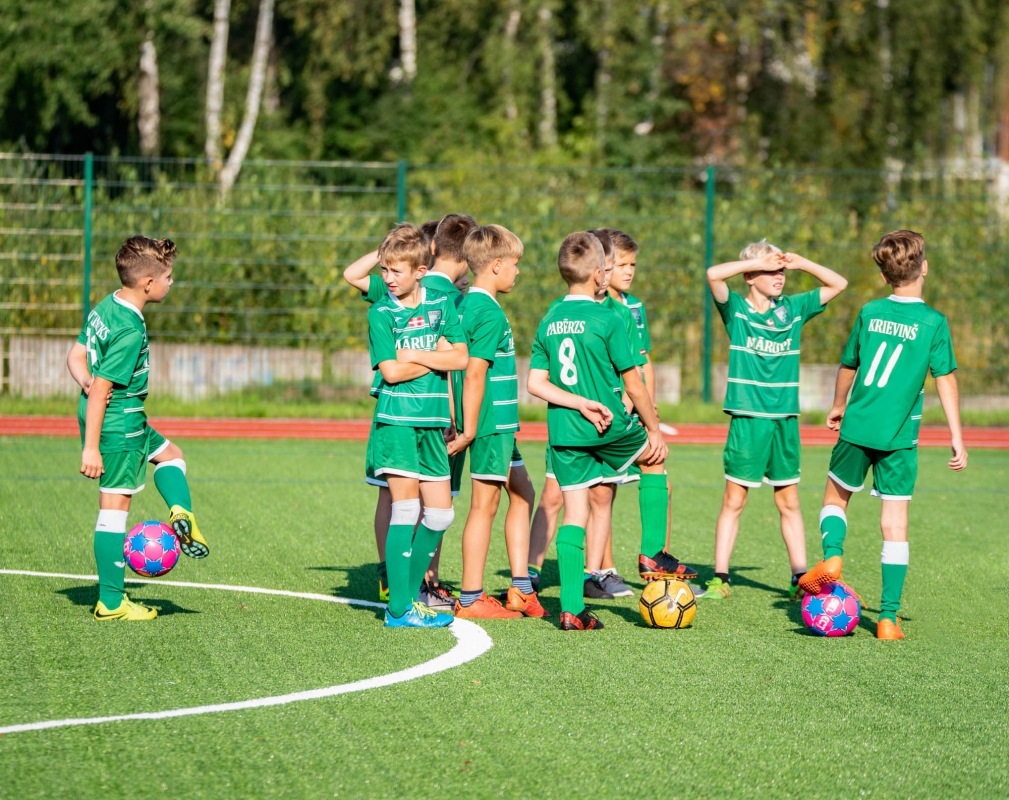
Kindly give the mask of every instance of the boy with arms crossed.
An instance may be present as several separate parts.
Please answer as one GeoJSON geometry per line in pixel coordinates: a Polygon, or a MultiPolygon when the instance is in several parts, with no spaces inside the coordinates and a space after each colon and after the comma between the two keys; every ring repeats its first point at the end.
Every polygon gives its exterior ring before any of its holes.
{"type": "Polygon", "coordinates": [[[637,370],[618,315],[594,301],[604,282],[605,259],[601,243],[589,232],[570,233],[561,246],[558,258],[560,274],[570,288],[566,300],[548,311],[538,329],[533,348],[528,381],[528,392],[548,402],[549,446],[556,477],[564,496],[565,518],[556,538],[561,582],[561,630],[590,630],[602,628],[602,623],[587,610],[583,601],[585,527],[589,518],[589,488],[601,481],[600,467],[604,462],[619,474],[636,462],[642,469],[640,499],[643,553],[656,553],[650,560],[655,567],[652,577],[674,576],[679,563],[662,551],[665,536],[667,492],[663,464],[668,451],[659,428],[659,422],[637,370]],[[640,410],[644,428],[631,421],[619,396],[620,376],[630,401],[640,410]]]}
{"type": "Polygon", "coordinates": [[[388,294],[369,309],[369,344],[373,368],[381,373],[382,381],[376,406],[373,458],[375,476],[387,480],[393,504],[385,549],[390,595],[385,627],[445,627],[453,617],[435,612],[417,600],[418,590],[443,534],[453,520],[447,451],[442,432],[450,423],[446,371],[465,368],[468,356],[454,305],[448,296],[420,285],[420,270],[429,263],[429,251],[420,228],[403,223],[388,234],[378,253],[388,294]],[[424,500],[424,518],[414,534],[421,510],[420,495],[424,500]],[[448,350],[438,349],[442,338],[452,347],[448,350]]]}
{"type": "Polygon", "coordinates": [[[99,480],[100,508],[94,536],[94,550],[99,582],[99,597],[94,613],[95,620],[148,620],[156,618],[157,610],[131,601],[124,591],[124,547],[127,517],[133,495],[144,489],[147,461],[154,462],[154,483],[170,508],[170,523],[186,556],[200,559],[209,555],[209,546],[196,525],[182,451],[148,426],[144,407],[148,386],[149,361],[147,332],[142,312],[148,303],[161,303],[172,285],[172,265],[177,252],[174,242],[135,236],[125,241],[115,259],[122,288],[102,300],[89,314],[85,326],[66,359],[70,373],[82,389],[77,413],[83,445],[81,474],[99,480]]]}
{"type": "Polygon", "coordinates": [[[882,564],[882,591],[876,639],[895,640],[904,638],[897,616],[909,560],[908,510],[917,474],[917,444],[926,374],[931,371],[952,438],[952,456],[947,465],[956,472],[965,469],[968,458],[961,433],[955,358],[947,319],[922,300],[922,288],[928,270],[922,234],[901,229],[883,236],[871,252],[885,282],[894,290],[889,297],[866,304],[859,313],[841,358],[832,408],[827,417],[827,426],[841,435],[832,452],[820,523],[825,558],[798,581],[803,591],[816,594],[829,582],[841,579],[843,545],[847,530],[846,509],[852,493],[861,491],[870,465],[873,472],[872,494],[881,498],[882,564]]]}
{"type": "Polygon", "coordinates": [[[799,580],[806,570],[805,530],[799,506],[798,485],[800,479],[799,392],[800,339],[802,327],[847,287],[847,281],[835,272],[795,254],[784,254],[765,240],[745,247],[737,261],[711,267],[707,272],[708,285],[731,340],[724,411],[732,417],[723,457],[726,485],[715,535],[715,577],[707,583],[706,599],[720,600],[730,598],[729,562],[750,488],[759,488],[764,481],[773,487],[792,574],[788,597],[793,601],[800,598],[799,580]],[[782,296],[787,271],[799,269],[820,280],[825,286],[802,294],[782,296]],[[751,289],[745,298],[729,289],[726,280],[741,273],[751,289]]]}
{"type": "Polygon", "coordinates": [[[512,329],[495,295],[512,291],[524,247],[516,235],[499,225],[490,225],[474,229],[466,238],[463,251],[475,278],[460,308],[469,356],[462,396],[462,413],[455,418],[462,430],[448,445],[449,456],[462,457],[469,448],[473,498],[462,537],[463,557],[462,588],[454,609],[456,617],[486,619],[549,616],[539,602],[528,575],[529,535],[534,492],[514,439],[519,427],[517,378],[512,329]],[[502,486],[508,494],[509,504],[504,528],[513,581],[504,608],[499,600],[483,593],[483,577],[493,522],[500,502],[502,486]]]}

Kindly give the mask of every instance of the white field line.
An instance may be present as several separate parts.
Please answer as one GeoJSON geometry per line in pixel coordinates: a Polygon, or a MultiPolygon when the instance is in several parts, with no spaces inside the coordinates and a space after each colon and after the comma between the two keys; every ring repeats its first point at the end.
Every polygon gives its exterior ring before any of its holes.
{"type": "MultiPolygon", "coordinates": [[[[451,651],[422,664],[385,675],[333,686],[276,696],[259,698],[242,701],[159,711],[100,717],[51,720],[0,727],[0,735],[61,727],[97,724],[130,720],[152,720],[278,706],[308,700],[314,700],[387,686],[438,673],[461,665],[479,657],[493,646],[493,641],[483,629],[474,623],[462,619],[453,621],[449,628],[457,640],[451,651]]],[[[181,587],[272,595],[345,604],[384,608],[385,604],[376,602],[330,596],[322,594],[229,585],[221,585],[162,580],[126,579],[132,583],[148,583],[181,587]]],[[[0,569],[0,575],[58,578],[87,581],[96,580],[97,576],[0,569]]]]}
{"type": "Polygon", "coordinates": [[[665,423],[660,423],[660,432],[666,435],[674,436],[678,435],[678,430],[675,428],[665,423]]]}

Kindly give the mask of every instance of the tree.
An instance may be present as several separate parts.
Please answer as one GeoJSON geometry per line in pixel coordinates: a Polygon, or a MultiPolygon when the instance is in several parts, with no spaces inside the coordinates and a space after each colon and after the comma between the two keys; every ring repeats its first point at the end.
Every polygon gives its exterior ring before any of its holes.
{"type": "Polygon", "coordinates": [[[208,71],[206,98],[206,135],[205,152],[207,157],[216,167],[220,162],[221,113],[224,99],[225,67],[226,63],[231,0],[215,0],[213,26],[213,36],[211,44],[208,71]]]}

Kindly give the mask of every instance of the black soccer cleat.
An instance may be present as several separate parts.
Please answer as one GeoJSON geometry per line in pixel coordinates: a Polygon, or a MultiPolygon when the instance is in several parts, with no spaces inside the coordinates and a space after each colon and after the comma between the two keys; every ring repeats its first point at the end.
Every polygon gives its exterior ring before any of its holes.
{"type": "Polygon", "coordinates": [[[604,627],[603,623],[599,620],[586,608],[580,614],[575,615],[570,612],[562,612],[560,618],[560,629],[565,631],[574,630],[598,630],[604,627]]]}
{"type": "Polygon", "coordinates": [[[650,558],[642,553],[639,557],[639,575],[646,581],[669,578],[673,579],[688,580],[696,578],[697,574],[696,570],[682,563],[663,550],[650,558]]]}
{"type": "Polygon", "coordinates": [[[615,595],[607,590],[603,585],[601,577],[593,574],[586,574],[583,589],[583,597],[587,599],[599,599],[610,600],[615,598],[615,595]]]}

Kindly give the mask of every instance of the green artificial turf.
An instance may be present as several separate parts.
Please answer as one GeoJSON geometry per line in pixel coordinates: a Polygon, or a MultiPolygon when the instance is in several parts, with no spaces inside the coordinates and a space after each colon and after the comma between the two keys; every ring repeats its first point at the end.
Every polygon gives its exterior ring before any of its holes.
{"type": "MultiPolygon", "coordinates": [[[[735,552],[731,601],[702,602],[692,629],[662,632],[642,627],[634,598],[594,604],[607,629],[597,633],[559,633],[555,552],[547,554],[544,600],[554,619],[484,623],[494,648],[461,667],[393,686],[279,707],[152,721],[137,721],[9,734],[0,738],[0,797],[168,797],[172,798],[329,797],[992,797],[1009,797],[1009,550],[1004,505],[1009,495],[1009,453],[975,450],[966,474],[949,473],[943,449],[925,449],[912,508],[911,562],[902,611],[906,641],[882,644],[872,637],[880,588],[878,502],[865,493],[852,501],[844,574],[869,606],[854,636],[841,640],[815,637],[803,628],[797,606],[786,603],[787,562],[769,489],[753,493],[735,552]]],[[[154,623],[98,624],[89,618],[96,592],[87,581],[0,575],[0,726],[38,720],[119,714],[239,700],[333,685],[403,669],[449,651],[455,641],[448,631],[383,631],[378,610],[314,601],[158,585],[128,586],[133,596],[161,609],[154,623]]],[[[184,559],[169,577],[174,580],[246,585],[376,599],[372,515],[375,491],[362,483],[364,443],[187,441],[184,446],[198,519],[213,549],[204,563],[184,559]]],[[[97,488],[76,474],[80,452],[74,439],[0,439],[0,567],[90,575],[97,488]]],[[[723,485],[720,448],[676,446],[668,465],[675,491],[674,552],[710,578],[714,525],[723,485]]],[[[614,517],[617,567],[637,590],[637,489],[621,489],[614,517]]],[[[829,449],[806,448],[801,493],[811,560],[820,554],[816,523],[829,449]]],[[[465,490],[447,538],[442,575],[459,580],[459,539],[467,507],[465,490]]],[[[130,513],[130,524],[166,515],[151,479],[130,513]]],[[[488,564],[487,589],[508,585],[502,536],[496,534],[488,564]]],[[[537,487],[542,481],[542,444],[522,447],[537,487]]]]}

